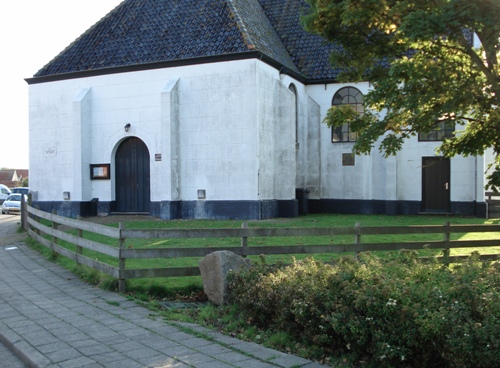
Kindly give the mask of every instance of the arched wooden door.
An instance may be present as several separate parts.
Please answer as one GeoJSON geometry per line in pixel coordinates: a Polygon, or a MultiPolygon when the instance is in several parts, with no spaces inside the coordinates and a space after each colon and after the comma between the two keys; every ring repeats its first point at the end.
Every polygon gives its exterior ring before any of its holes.
{"type": "Polygon", "coordinates": [[[117,150],[115,158],[116,202],[116,212],[142,213],[150,213],[150,156],[147,148],[143,141],[135,137],[131,137],[122,142],[117,150]]]}

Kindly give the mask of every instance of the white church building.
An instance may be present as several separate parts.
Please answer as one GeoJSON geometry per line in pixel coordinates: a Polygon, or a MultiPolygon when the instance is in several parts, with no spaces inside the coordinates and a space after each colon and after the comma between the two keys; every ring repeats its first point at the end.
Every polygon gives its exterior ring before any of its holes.
{"type": "Polygon", "coordinates": [[[336,81],[337,72],[329,63],[328,56],[333,46],[303,30],[299,18],[307,4],[302,0],[125,0],[28,80],[30,102],[30,183],[34,206],[68,216],[106,215],[113,213],[145,213],[162,218],[258,219],[295,216],[305,213],[412,214],[423,213],[448,213],[485,217],[484,183],[485,157],[457,157],[449,159],[435,156],[435,149],[447,132],[444,128],[409,140],[395,157],[384,158],[375,148],[370,156],[352,156],[351,151],[356,137],[347,126],[334,130],[321,123],[328,109],[334,104],[348,103],[360,108],[363,96],[370,88],[369,83],[341,84],[336,81]]]}

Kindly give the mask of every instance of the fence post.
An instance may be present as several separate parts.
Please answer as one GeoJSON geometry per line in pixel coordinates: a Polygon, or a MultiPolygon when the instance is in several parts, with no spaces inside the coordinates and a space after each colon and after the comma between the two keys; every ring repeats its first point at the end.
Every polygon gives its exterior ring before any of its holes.
{"type": "Polygon", "coordinates": [[[126,259],[122,257],[122,251],[124,250],[125,246],[125,240],[122,236],[122,233],[123,225],[120,221],[119,226],[119,273],[118,288],[120,293],[124,293],[125,291],[125,283],[124,274],[126,263],[126,259]]]}
{"type": "Polygon", "coordinates": [[[27,203],[23,194],[21,197],[21,226],[24,231],[26,231],[28,230],[28,226],[27,215],[28,215],[27,208],[27,203]]]}
{"type": "MultiPolygon", "coordinates": [[[[355,238],[355,243],[356,245],[361,244],[361,223],[356,221],[355,226],[356,233],[355,238]]],[[[360,251],[356,250],[356,258],[359,262],[359,255],[360,251]]]]}
{"type": "MultiPolygon", "coordinates": [[[[247,237],[242,237],[241,239],[242,255],[245,259],[247,256],[248,239],[247,237]]],[[[242,223],[242,229],[248,229],[248,221],[247,223],[246,221],[242,223]]]]}
{"type": "MultiPolygon", "coordinates": [[[[41,218],[39,216],[35,215],[34,214],[34,219],[39,225],[41,222],[41,218]]],[[[34,229],[34,230],[37,235],[39,236],[41,235],[41,231],[37,228],[34,229]]]]}
{"type": "MultiPolygon", "coordinates": [[[[83,253],[83,247],[82,247],[78,245],[76,247],[76,251],[77,255],[76,260],[77,265],[80,265],[80,260],[79,255],[80,257],[83,253]]],[[[79,238],[83,238],[83,230],[81,229],[77,229],[77,235],[79,238]]],[[[77,220],[82,220],[81,216],[77,216],[77,220]]]]}
{"type": "MultiPolygon", "coordinates": [[[[450,239],[450,221],[446,221],[444,225],[444,242],[449,243],[450,239]]],[[[443,260],[445,265],[448,266],[449,266],[450,262],[449,263],[450,252],[450,248],[447,248],[443,249],[443,260]]]]}
{"type": "MultiPolygon", "coordinates": [[[[52,237],[52,243],[56,245],[58,244],[58,239],[54,234],[52,237]]],[[[52,221],[52,228],[55,230],[59,229],[58,228],[58,223],[56,223],[53,219],[52,221]]],[[[55,250],[53,246],[52,249],[52,256],[55,258],[57,256],[57,252],[55,250]]],[[[56,215],[57,213],[58,212],[54,209],[52,212],[53,215],[56,215]]]]}

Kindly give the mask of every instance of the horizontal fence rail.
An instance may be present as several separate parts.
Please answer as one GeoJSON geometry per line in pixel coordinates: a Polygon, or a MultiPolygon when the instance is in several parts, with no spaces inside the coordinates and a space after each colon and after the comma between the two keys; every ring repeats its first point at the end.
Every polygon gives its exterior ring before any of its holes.
{"type": "MultiPolygon", "coordinates": [[[[26,205],[29,235],[46,247],[80,264],[93,268],[118,279],[120,292],[125,292],[125,279],[140,278],[195,276],[200,274],[199,267],[175,267],[136,269],[126,268],[126,259],[160,259],[198,257],[203,257],[213,252],[225,250],[243,256],[300,254],[355,253],[370,251],[386,251],[430,249],[444,249],[449,256],[449,250],[455,248],[485,247],[500,246],[500,238],[489,240],[450,240],[450,234],[500,232],[500,225],[452,225],[406,226],[362,227],[359,223],[351,227],[307,228],[248,228],[244,222],[242,228],[212,229],[125,229],[120,225],[116,228],[64,217],[42,211],[26,205]],[[136,249],[126,246],[126,241],[132,239],[200,239],[235,238],[235,246],[213,247],[180,247],[136,249]],[[248,238],[295,237],[334,237],[336,236],[353,236],[354,243],[344,244],[286,245],[272,246],[248,245],[248,238]],[[373,242],[362,241],[362,236],[401,235],[413,234],[443,234],[442,240],[423,241],[373,242]],[[82,255],[84,248],[117,259],[118,267],[82,255]],[[109,245],[83,238],[83,231],[101,235],[110,239],[116,246],[109,245]],[[58,244],[60,240],[76,245],[76,253],[58,244]],[[70,234],[67,229],[77,230],[77,235],[70,234]],[[42,219],[50,222],[51,226],[41,224],[42,219]]],[[[481,255],[482,260],[498,260],[498,254],[481,255]]],[[[447,257],[448,262],[458,262],[468,257],[464,256],[447,257]]]]}
{"type": "Polygon", "coordinates": [[[500,224],[493,225],[457,225],[399,226],[377,227],[344,227],[322,228],[247,228],[219,229],[175,229],[171,230],[167,229],[161,230],[156,229],[146,230],[123,230],[122,235],[127,238],[140,238],[144,239],[159,238],[163,239],[176,238],[211,238],[234,237],[266,237],[325,236],[356,235],[411,234],[442,234],[446,232],[455,233],[482,232],[500,232],[500,224]]]}

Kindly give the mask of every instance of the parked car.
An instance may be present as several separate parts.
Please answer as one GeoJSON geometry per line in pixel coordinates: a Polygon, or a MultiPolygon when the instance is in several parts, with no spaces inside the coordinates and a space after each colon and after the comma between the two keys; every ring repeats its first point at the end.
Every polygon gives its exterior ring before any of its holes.
{"type": "MultiPolygon", "coordinates": [[[[19,193],[13,193],[8,196],[2,204],[2,214],[16,213],[20,213],[21,207],[21,201],[23,194],[19,193]]],[[[25,199],[26,201],[26,197],[25,195],[25,199]]]]}
{"type": "Polygon", "coordinates": [[[28,195],[29,193],[29,188],[27,187],[14,187],[16,188],[12,188],[12,193],[21,193],[25,195],[28,195]]]}
{"type": "Polygon", "coordinates": [[[4,202],[11,193],[11,190],[6,186],[2,184],[0,184],[0,204],[4,202]]]}

